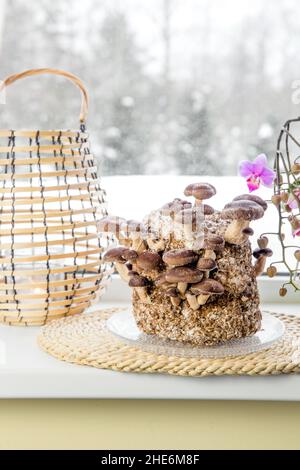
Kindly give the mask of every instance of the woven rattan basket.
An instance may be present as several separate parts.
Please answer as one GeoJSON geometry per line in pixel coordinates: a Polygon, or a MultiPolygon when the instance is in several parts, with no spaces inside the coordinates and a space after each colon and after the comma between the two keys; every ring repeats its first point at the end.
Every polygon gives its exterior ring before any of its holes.
{"type": "Polygon", "coordinates": [[[105,216],[104,193],[100,186],[93,157],[90,152],[88,138],[85,128],[85,124],[88,107],[88,94],[83,84],[76,76],[63,71],[51,69],[34,69],[8,77],[1,85],[0,90],[20,79],[45,73],[64,76],[73,82],[81,91],[82,99],[79,131],[0,130],[0,321],[14,325],[42,325],[48,320],[83,312],[103,289],[110,271],[102,261],[102,254],[110,240],[98,236],[96,228],[97,219],[105,216]]]}

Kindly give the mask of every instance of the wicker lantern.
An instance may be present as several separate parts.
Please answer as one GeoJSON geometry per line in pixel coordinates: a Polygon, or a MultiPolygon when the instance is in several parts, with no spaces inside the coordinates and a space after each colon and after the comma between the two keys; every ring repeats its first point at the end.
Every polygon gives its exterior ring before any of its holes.
{"type": "Polygon", "coordinates": [[[0,130],[0,219],[0,321],[11,325],[40,325],[51,319],[83,312],[104,286],[110,270],[103,264],[102,255],[106,248],[109,240],[98,236],[96,226],[97,220],[105,215],[104,200],[104,193],[100,186],[93,157],[90,151],[85,125],[88,106],[88,94],[83,84],[76,76],[63,71],[51,69],[34,69],[8,77],[2,84],[0,90],[23,78],[45,73],[61,75],[69,79],[80,89],[82,96],[80,120],[80,129],[76,131],[54,130],[0,130]]]}

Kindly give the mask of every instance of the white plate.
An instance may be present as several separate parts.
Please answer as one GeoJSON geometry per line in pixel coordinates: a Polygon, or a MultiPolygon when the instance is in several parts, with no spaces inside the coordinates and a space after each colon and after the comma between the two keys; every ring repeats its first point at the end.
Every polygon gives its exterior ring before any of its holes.
{"type": "Polygon", "coordinates": [[[194,357],[213,357],[211,358],[234,356],[244,355],[269,348],[276,342],[282,338],[284,334],[285,328],[284,324],[276,317],[263,311],[261,330],[253,336],[237,340],[232,340],[217,346],[197,347],[188,344],[161,338],[155,335],[146,335],[139,330],[130,309],[126,311],[113,314],[107,321],[107,329],[128,344],[134,345],[146,351],[171,356],[194,357]]]}

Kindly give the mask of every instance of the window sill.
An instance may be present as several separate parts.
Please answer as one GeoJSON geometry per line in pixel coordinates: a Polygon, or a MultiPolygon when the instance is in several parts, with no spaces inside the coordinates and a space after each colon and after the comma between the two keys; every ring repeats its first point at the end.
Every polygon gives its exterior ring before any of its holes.
{"type": "MultiPolygon", "coordinates": [[[[191,378],[152,374],[141,374],[123,373],[107,370],[102,370],[65,363],[55,359],[39,349],[36,342],[36,337],[39,329],[35,327],[25,328],[8,327],[1,325],[0,330],[0,398],[87,398],[154,399],[255,400],[300,401],[300,375],[287,375],[263,377],[230,377],[226,376],[220,377],[191,378]]],[[[102,301],[92,309],[114,306],[127,306],[129,301],[129,289],[115,276],[111,285],[102,301]]],[[[286,302],[281,304],[264,300],[263,307],[275,311],[289,313],[299,313],[299,304],[286,302]]]]}

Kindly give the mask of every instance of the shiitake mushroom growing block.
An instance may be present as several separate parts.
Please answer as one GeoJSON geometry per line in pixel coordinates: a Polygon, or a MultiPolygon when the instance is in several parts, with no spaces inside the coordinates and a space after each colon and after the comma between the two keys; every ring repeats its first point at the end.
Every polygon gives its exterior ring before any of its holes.
{"type": "Polygon", "coordinates": [[[123,278],[132,289],[132,301],[133,311],[138,327],[145,333],[197,345],[214,345],[219,343],[252,335],[261,328],[261,316],[256,278],[264,270],[267,257],[271,256],[272,252],[267,246],[268,240],[259,239],[258,248],[251,250],[250,239],[254,233],[250,225],[251,221],[262,217],[268,206],[260,197],[246,194],[238,196],[226,205],[222,211],[218,211],[203,202],[217,194],[215,188],[208,183],[193,183],[186,188],[184,192],[189,201],[177,198],[165,204],[159,209],[152,211],[142,222],[130,221],[114,217],[107,218],[99,225],[104,231],[108,231],[107,220],[116,226],[117,238],[122,246],[111,250],[106,255],[106,259],[113,262],[123,278]]]}

